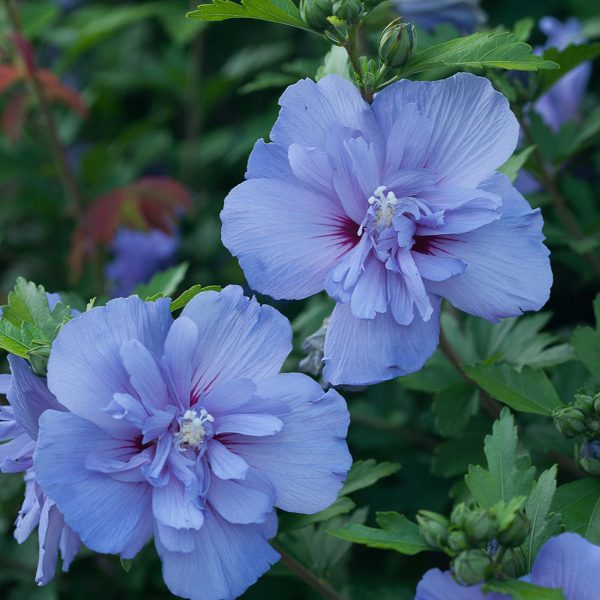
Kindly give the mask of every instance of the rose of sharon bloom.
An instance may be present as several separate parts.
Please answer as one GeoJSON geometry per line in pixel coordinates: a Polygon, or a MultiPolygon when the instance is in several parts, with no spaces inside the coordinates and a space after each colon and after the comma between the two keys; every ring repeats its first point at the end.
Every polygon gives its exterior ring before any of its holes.
{"type": "Polygon", "coordinates": [[[141,231],[129,229],[119,229],[116,234],[112,247],[114,258],[106,267],[106,276],[112,287],[111,291],[113,296],[126,296],[132,293],[136,286],[148,282],[156,272],[170,267],[174,261],[174,256],[179,246],[180,241],[178,235],[169,235],[159,230],[141,231]]]}
{"type": "Polygon", "coordinates": [[[192,299],[176,320],[172,318],[167,298],[145,303],[137,297],[113,300],[104,307],[95,308],[64,325],[54,343],[48,367],[49,387],[68,412],[46,411],[40,419],[40,434],[33,465],[43,488],[56,502],[67,522],[91,550],[133,558],[152,536],[162,561],[164,581],[174,594],[195,600],[228,600],[239,596],[280,557],[268,542],[277,529],[274,507],[301,513],[315,513],[333,503],[352,462],[345,439],[350,418],[343,398],[333,390],[325,393],[315,381],[302,374],[278,374],[291,348],[291,328],[286,318],[274,309],[244,297],[241,288],[232,285],[221,292],[205,292],[192,299]]]}
{"type": "Polygon", "coordinates": [[[276,298],[301,299],[325,290],[337,303],[327,329],[324,350],[324,375],[332,384],[367,385],[419,370],[438,345],[440,299],[447,298],[456,308],[493,321],[541,308],[548,299],[552,278],[547,250],[543,244],[541,213],[533,210],[505,176],[495,172],[515,150],[519,127],[505,100],[486,79],[465,73],[435,82],[400,81],[377,94],[372,104],[366,103],[352,83],[331,74],[317,83],[305,79],[287,89],[280,101],[282,109],[271,134],[272,143],[258,142],[250,156],[246,181],[230,192],[221,215],[223,243],[238,259],[252,288],[276,298]]]}
{"type": "MultiPolygon", "coordinates": [[[[0,471],[4,473],[24,472],[25,486],[25,498],[15,525],[15,539],[22,544],[37,526],[38,530],[39,556],[35,581],[42,586],[48,583],[54,578],[59,551],[62,558],[62,570],[66,572],[81,546],[80,538],[65,523],[62,515],[52,500],[47,497],[38,483],[33,465],[33,456],[39,429],[39,417],[46,409],[63,410],[48,389],[46,379],[33,374],[26,360],[9,354],[8,359],[12,375],[0,375],[0,394],[7,395],[9,406],[0,406],[0,441],[5,443],[0,444],[0,471]]],[[[47,294],[51,310],[61,298],[56,294],[47,294]]]]}
{"type": "Polygon", "coordinates": [[[432,31],[439,25],[445,23],[452,24],[460,33],[472,33],[486,22],[486,15],[480,7],[480,0],[396,0],[396,10],[405,20],[413,23],[428,31],[432,31]]]}
{"type": "MultiPolygon", "coordinates": [[[[558,588],[562,590],[567,600],[597,600],[600,587],[600,547],[592,544],[577,534],[564,533],[547,541],[539,552],[530,574],[522,579],[536,585],[549,588],[558,588]]],[[[481,590],[481,585],[463,586],[457,583],[449,572],[443,572],[438,569],[432,569],[426,573],[417,588],[415,600],[510,600],[510,596],[498,593],[484,594],[481,590]]]]}
{"type": "MultiPolygon", "coordinates": [[[[592,66],[591,62],[586,62],[573,69],[563,77],[545,94],[539,99],[535,106],[535,110],[555,133],[567,122],[578,119],[580,106],[591,76],[592,66]]],[[[581,44],[585,42],[581,25],[577,19],[571,18],[564,23],[553,17],[547,16],[540,20],[539,27],[547,36],[547,41],[544,47],[536,51],[540,53],[549,48],[555,48],[562,50],[572,44],[581,44]]]]}

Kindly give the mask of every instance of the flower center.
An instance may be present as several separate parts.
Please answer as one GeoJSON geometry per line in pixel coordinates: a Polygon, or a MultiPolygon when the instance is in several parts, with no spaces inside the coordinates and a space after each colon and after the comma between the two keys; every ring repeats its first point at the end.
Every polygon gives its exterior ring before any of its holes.
{"type": "Polygon", "coordinates": [[[176,435],[180,449],[198,449],[204,441],[207,435],[206,424],[214,422],[214,418],[203,408],[199,411],[187,409],[180,421],[180,428],[176,435]]]}
{"type": "Polygon", "coordinates": [[[369,220],[372,220],[375,228],[382,229],[391,227],[395,209],[398,204],[398,199],[392,190],[386,193],[386,186],[379,186],[368,200],[370,206],[365,217],[358,230],[358,235],[361,236],[369,220]]]}

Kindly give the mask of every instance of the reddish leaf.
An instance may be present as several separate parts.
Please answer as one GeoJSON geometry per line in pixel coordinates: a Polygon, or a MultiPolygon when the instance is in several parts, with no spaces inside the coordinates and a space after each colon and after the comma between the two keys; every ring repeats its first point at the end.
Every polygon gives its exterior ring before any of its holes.
{"type": "Polygon", "coordinates": [[[0,64],[0,94],[2,93],[20,79],[21,79],[21,74],[15,66],[11,65],[0,64]]]}
{"type": "Polygon", "coordinates": [[[5,107],[2,117],[2,127],[3,131],[9,140],[16,142],[20,136],[22,131],[28,107],[28,93],[21,93],[13,97],[5,107]]]}
{"type": "Polygon", "coordinates": [[[35,57],[32,45],[28,41],[25,37],[18,33],[13,33],[8,36],[12,41],[14,46],[18,53],[18,55],[25,67],[27,73],[30,77],[36,70],[35,57]]]}
{"type": "Polygon", "coordinates": [[[38,70],[35,75],[41,83],[45,93],[50,100],[62,103],[68,106],[83,116],[86,116],[88,112],[88,107],[80,94],[75,90],[61,82],[55,74],[47,70],[38,70]]]}

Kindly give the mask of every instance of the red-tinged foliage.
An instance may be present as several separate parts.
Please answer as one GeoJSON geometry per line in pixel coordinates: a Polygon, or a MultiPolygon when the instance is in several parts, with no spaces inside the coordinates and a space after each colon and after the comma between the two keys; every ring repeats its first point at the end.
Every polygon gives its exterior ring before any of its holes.
{"type": "MultiPolygon", "coordinates": [[[[0,95],[18,82],[30,82],[35,78],[39,84],[42,92],[49,101],[63,104],[83,116],[87,116],[88,108],[83,98],[77,91],[62,83],[58,77],[50,71],[36,68],[33,50],[30,44],[21,35],[15,34],[10,36],[16,50],[15,64],[0,64],[0,95]]],[[[5,135],[12,141],[16,141],[21,133],[28,106],[29,94],[20,92],[9,100],[2,115],[2,128],[5,135]]]]}
{"type": "Polygon", "coordinates": [[[70,259],[71,270],[77,277],[80,273],[84,260],[94,254],[98,246],[109,244],[113,239],[117,230],[121,226],[143,229],[159,229],[168,233],[173,233],[180,215],[192,209],[192,199],[187,189],[180,183],[167,177],[147,176],[134,183],[114,190],[96,199],[89,207],[80,226],[74,235],[70,259]]]}

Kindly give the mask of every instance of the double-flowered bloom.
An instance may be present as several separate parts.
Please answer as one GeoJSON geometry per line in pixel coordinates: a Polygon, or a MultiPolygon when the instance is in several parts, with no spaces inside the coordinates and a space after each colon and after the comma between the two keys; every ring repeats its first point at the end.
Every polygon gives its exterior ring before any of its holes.
{"type": "Polygon", "coordinates": [[[259,140],[250,157],[246,181],[230,192],[222,214],[224,244],[238,259],[252,288],[276,298],[301,299],[325,290],[337,303],[325,334],[324,375],[333,384],[369,384],[419,370],[438,344],[440,301],[444,297],[461,310],[494,321],[538,309],[547,301],[552,280],[547,248],[543,245],[542,218],[497,170],[510,157],[517,144],[519,128],[505,98],[493,89],[488,80],[468,74],[462,74],[437,82],[401,81],[382,90],[369,105],[351,83],[333,74],[318,81],[304,80],[290,87],[281,98],[281,113],[271,133],[271,144],[259,140]]]}
{"type": "Polygon", "coordinates": [[[164,580],[174,594],[195,600],[227,600],[237,597],[279,558],[268,541],[278,528],[274,508],[309,514],[327,508],[335,499],[352,461],[345,440],[349,419],[344,399],[334,390],[324,393],[315,381],[301,374],[278,374],[291,348],[291,329],[288,321],[275,310],[244,297],[241,288],[231,286],[220,292],[205,292],[193,298],[176,320],[172,319],[169,299],[145,302],[136,297],[113,300],[105,306],[92,309],[64,325],[54,343],[48,367],[48,385],[61,410],[47,410],[41,415],[34,465],[37,479],[46,494],[55,502],[66,522],[91,550],[133,558],[152,536],[163,564],[164,580]]]}
{"type": "MultiPolygon", "coordinates": [[[[531,573],[522,579],[536,585],[549,588],[557,588],[563,591],[565,600],[597,600],[600,587],[600,547],[592,544],[577,534],[564,533],[547,541],[540,551],[534,563],[531,573]]],[[[481,585],[471,586],[463,586],[457,583],[449,572],[443,572],[438,569],[434,569],[427,572],[417,587],[416,600],[510,600],[510,596],[498,593],[483,594],[481,585]]]]}

